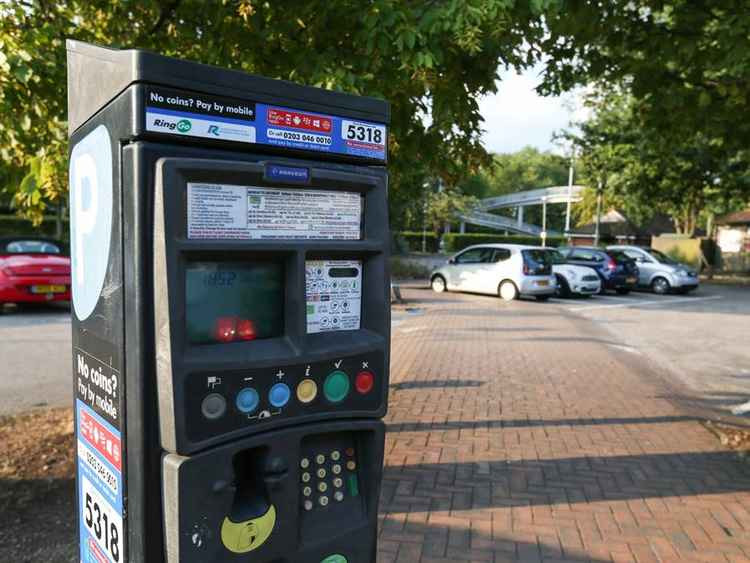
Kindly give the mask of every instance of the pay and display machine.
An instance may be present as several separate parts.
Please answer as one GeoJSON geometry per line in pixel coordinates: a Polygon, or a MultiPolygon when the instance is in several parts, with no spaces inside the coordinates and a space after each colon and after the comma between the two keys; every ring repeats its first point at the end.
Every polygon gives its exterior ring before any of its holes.
{"type": "Polygon", "coordinates": [[[161,562],[355,563],[375,561],[377,508],[382,468],[389,365],[389,296],[386,144],[389,107],[385,101],[325,91],[133,50],[114,50],[72,41],[67,42],[73,307],[73,364],[76,413],[78,518],[81,562],[161,562]]]}

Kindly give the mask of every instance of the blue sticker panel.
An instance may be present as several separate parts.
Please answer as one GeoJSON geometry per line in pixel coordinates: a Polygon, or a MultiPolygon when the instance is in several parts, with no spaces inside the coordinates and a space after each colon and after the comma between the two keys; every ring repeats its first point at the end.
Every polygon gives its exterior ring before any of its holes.
{"type": "MultiPolygon", "coordinates": [[[[200,113],[150,105],[146,107],[145,123],[147,131],[179,136],[195,137],[265,145],[301,150],[361,157],[386,162],[387,128],[384,124],[263,104],[248,104],[255,107],[255,115],[242,117],[218,115],[213,109],[200,113]]],[[[184,95],[178,99],[190,102],[189,107],[209,107],[209,103],[184,95]]],[[[224,108],[222,104],[216,103],[215,107],[224,108]]]]}
{"type": "Polygon", "coordinates": [[[386,161],[387,129],[385,125],[377,123],[262,104],[256,104],[256,143],[304,150],[308,150],[363,157],[386,161]]]}
{"type": "Polygon", "coordinates": [[[122,466],[123,462],[121,436],[120,432],[80,400],[76,400],[77,474],[77,487],[79,514],[79,534],[80,560],[85,563],[118,563],[126,561],[125,546],[125,533],[123,525],[123,489],[122,466]]]}

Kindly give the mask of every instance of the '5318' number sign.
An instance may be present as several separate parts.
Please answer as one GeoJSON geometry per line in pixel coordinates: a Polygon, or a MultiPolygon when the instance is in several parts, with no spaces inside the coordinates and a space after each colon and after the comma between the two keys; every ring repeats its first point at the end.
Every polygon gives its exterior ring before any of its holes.
{"type": "Polygon", "coordinates": [[[384,126],[366,123],[342,120],[342,139],[349,141],[354,141],[381,146],[384,146],[386,141],[386,127],[384,126]]]}
{"type": "Polygon", "coordinates": [[[120,562],[123,551],[122,518],[109,503],[89,481],[85,476],[81,478],[81,502],[83,514],[83,523],[97,545],[104,553],[109,561],[120,562]]]}

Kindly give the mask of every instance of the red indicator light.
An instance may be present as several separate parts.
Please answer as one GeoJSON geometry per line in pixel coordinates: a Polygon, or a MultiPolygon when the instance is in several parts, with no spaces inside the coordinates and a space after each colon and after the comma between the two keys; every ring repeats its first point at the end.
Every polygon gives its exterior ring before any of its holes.
{"type": "Polygon", "coordinates": [[[239,340],[254,340],[257,336],[256,328],[252,320],[242,319],[237,323],[237,336],[239,340]]]}
{"type": "Polygon", "coordinates": [[[367,371],[363,371],[358,373],[355,379],[355,387],[357,391],[361,394],[365,394],[371,391],[374,385],[374,377],[372,373],[367,371]]]}
{"type": "Polygon", "coordinates": [[[235,339],[237,332],[237,317],[220,317],[216,320],[214,333],[215,339],[220,342],[231,342],[235,339]]]}

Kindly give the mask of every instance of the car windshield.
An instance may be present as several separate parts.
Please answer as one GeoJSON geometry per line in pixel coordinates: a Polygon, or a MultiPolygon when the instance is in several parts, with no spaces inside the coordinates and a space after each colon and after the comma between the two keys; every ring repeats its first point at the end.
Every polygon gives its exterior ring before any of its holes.
{"type": "Polygon", "coordinates": [[[48,241],[30,240],[16,240],[6,244],[5,251],[8,254],[61,254],[61,250],[60,247],[53,243],[48,241]]]}
{"type": "Polygon", "coordinates": [[[548,252],[550,261],[554,265],[565,264],[566,261],[563,255],[559,251],[555,250],[549,250],[548,252]]]}
{"type": "Polygon", "coordinates": [[[665,254],[657,250],[653,249],[649,249],[647,252],[659,262],[662,263],[675,265],[679,263],[673,259],[665,254]]]}

